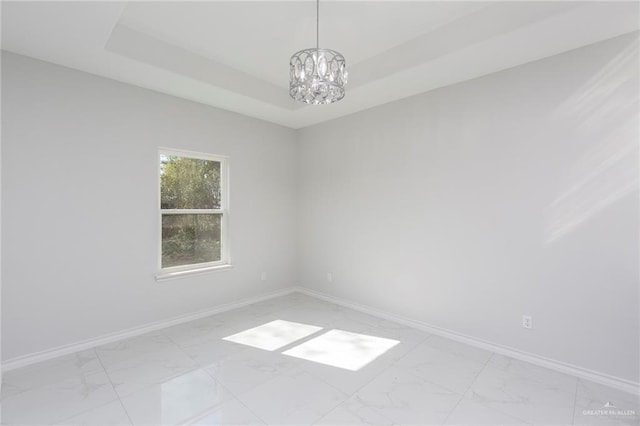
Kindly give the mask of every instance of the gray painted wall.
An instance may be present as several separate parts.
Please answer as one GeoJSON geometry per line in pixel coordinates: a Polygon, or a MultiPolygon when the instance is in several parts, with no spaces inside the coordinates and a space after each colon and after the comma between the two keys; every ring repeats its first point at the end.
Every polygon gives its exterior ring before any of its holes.
{"type": "Polygon", "coordinates": [[[2,322],[3,360],[188,313],[295,285],[295,132],[290,129],[13,54],[2,53],[2,111],[3,299],[2,322]],[[155,281],[158,235],[158,150],[162,146],[230,156],[231,207],[230,214],[232,270],[159,283],[155,281]],[[260,272],[267,272],[267,281],[260,281],[260,272]]]}
{"type": "Polygon", "coordinates": [[[636,34],[613,39],[526,65],[389,104],[300,131],[298,167],[299,231],[299,281],[304,286],[454,331],[638,382],[638,321],[638,47],[636,34]],[[533,315],[533,330],[521,327],[521,315],[533,315]],[[333,282],[327,281],[327,272],[333,273],[333,282]]]}
{"type": "Polygon", "coordinates": [[[16,55],[3,53],[2,204],[2,331],[4,360],[298,284],[493,342],[638,382],[639,293],[638,288],[638,49],[636,33],[386,105],[296,132],[285,128],[16,55]],[[231,156],[231,239],[234,270],[156,284],[157,222],[157,149],[159,145],[231,156]],[[526,330],[520,326],[522,314],[533,315],[534,329],[526,330]],[[268,281],[259,281],[262,270],[268,273],[268,281]]]}

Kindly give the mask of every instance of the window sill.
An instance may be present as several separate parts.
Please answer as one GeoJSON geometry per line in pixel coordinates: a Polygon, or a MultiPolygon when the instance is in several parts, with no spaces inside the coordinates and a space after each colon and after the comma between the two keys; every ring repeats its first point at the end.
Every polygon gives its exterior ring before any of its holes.
{"type": "Polygon", "coordinates": [[[233,265],[229,264],[221,265],[185,270],[183,271],[168,272],[164,272],[158,273],[155,277],[158,282],[176,279],[190,276],[206,274],[214,272],[220,272],[229,270],[233,269],[233,265]]]}

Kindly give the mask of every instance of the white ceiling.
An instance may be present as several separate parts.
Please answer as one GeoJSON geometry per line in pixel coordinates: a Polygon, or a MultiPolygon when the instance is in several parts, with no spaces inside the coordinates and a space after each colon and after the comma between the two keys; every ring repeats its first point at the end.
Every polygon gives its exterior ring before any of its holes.
{"type": "MultiPolygon", "coordinates": [[[[211,2],[189,3],[154,2],[150,3],[130,3],[125,7],[119,23],[241,71],[284,88],[288,87],[288,60],[293,52],[315,45],[315,2],[251,2],[215,3],[211,2]]],[[[442,2],[434,3],[421,2],[403,3],[380,2],[367,4],[350,2],[346,3],[322,2],[321,41],[323,46],[333,46],[349,58],[349,64],[355,64],[385,51],[485,6],[481,3],[442,2]]]]}
{"type": "Polygon", "coordinates": [[[294,51],[315,45],[315,1],[236,1],[197,2],[2,2],[2,49],[10,51],[292,127],[300,128],[436,88],[477,77],[626,33],[638,30],[639,4],[634,2],[532,2],[322,1],[320,5],[320,45],[344,53],[351,76],[345,99],[333,105],[309,106],[295,103],[288,96],[288,59],[294,51]]]}

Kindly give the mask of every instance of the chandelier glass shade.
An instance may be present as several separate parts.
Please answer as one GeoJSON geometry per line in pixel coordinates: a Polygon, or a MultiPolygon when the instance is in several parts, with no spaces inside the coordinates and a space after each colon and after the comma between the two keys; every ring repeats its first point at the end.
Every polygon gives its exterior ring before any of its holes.
{"type": "Polygon", "coordinates": [[[319,0],[316,0],[317,10],[317,46],[299,51],[293,54],[290,60],[290,77],[289,94],[294,99],[309,104],[329,104],[341,100],[345,95],[345,87],[348,77],[345,59],[343,55],[333,50],[319,48],[319,0]]]}

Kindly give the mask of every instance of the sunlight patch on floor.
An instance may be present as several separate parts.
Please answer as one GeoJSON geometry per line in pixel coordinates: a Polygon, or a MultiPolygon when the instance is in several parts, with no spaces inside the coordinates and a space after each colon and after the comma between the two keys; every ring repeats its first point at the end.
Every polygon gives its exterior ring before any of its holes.
{"type": "Polygon", "coordinates": [[[223,338],[223,340],[229,341],[271,351],[281,348],[303,338],[322,330],[322,327],[280,320],[276,320],[223,338]]]}
{"type": "Polygon", "coordinates": [[[377,358],[399,343],[399,341],[390,339],[339,330],[331,330],[320,336],[310,340],[284,352],[282,354],[349,370],[357,371],[377,358]]]}

